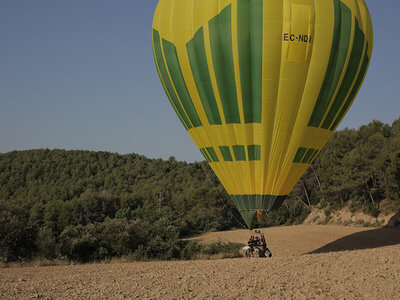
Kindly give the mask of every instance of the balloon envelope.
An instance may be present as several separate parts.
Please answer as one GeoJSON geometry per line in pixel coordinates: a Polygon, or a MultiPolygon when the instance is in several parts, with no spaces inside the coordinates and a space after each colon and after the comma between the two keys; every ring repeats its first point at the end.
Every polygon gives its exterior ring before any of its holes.
{"type": "Polygon", "coordinates": [[[155,13],[153,27],[153,51],[157,70],[169,101],[184,126],[233,200],[249,227],[254,220],[257,211],[267,211],[278,208],[333,133],[350,107],[365,77],[372,51],[373,36],[371,19],[364,0],[160,0],[155,13]]]}

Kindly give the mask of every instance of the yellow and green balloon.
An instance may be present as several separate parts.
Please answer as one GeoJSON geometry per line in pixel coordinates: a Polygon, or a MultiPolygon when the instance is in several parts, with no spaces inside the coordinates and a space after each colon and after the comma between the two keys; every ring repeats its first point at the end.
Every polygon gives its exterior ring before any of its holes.
{"type": "Polygon", "coordinates": [[[257,211],[268,211],[278,208],[302,175],[326,143],[345,115],[355,98],[365,77],[372,53],[373,35],[371,18],[365,0],[160,0],[155,13],[152,34],[155,63],[162,85],[171,104],[180,120],[231,197],[249,227],[254,222],[257,211]]]}

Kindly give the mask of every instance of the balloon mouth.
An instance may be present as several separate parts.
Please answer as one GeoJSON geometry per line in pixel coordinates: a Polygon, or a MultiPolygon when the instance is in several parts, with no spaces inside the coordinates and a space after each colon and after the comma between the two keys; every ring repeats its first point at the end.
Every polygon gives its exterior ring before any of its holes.
{"type": "Polygon", "coordinates": [[[273,210],[278,209],[286,198],[288,196],[260,195],[231,195],[232,200],[238,209],[240,213],[248,228],[251,229],[255,228],[261,220],[264,213],[273,210]]]}

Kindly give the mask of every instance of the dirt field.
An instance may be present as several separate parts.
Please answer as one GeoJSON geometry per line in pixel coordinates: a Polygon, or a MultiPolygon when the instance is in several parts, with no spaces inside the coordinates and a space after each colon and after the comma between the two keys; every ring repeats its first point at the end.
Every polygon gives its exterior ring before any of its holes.
{"type": "MultiPolygon", "coordinates": [[[[267,238],[268,246],[273,253],[273,257],[266,259],[229,259],[209,261],[194,261],[96,264],[49,267],[17,267],[0,269],[0,299],[184,299],[400,299],[400,229],[374,229],[334,226],[304,226],[272,228],[262,230],[267,238]]],[[[212,233],[197,237],[205,242],[216,239],[245,242],[248,237],[248,231],[240,230],[224,232],[212,233]]]]}

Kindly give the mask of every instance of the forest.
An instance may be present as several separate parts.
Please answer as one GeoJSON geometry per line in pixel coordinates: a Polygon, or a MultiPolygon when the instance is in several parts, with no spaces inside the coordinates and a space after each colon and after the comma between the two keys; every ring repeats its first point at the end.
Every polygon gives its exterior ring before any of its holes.
{"type": "MultiPolygon", "coordinates": [[[[0,259],[6,262],[41,258],[52,259],[56,258],[82,262],[128,256],[134,259],[189,259],[200,253],[212,254],[230,247],[237,248],[241,245],[224,245],[218,244],[203,246],[194,241],[187,241],[180,239],[190,234],[244,227],[240,215],[206,161],[191,163],[181,162],[172,157],[167,160],[149,159],[142,155],[134,154],[120,155],[115,153],[40,149],[40,150],[14,151],[0,155],[0,259]]],[[[299,224],[306,218],[312,207],[317,206],[329,213],[347,206],[353,211],[362,211],[373,216],[400,210],[399,190],[400,182],[400,118],[391,125],[376,121],[356,129],[345,129],[336,132],[297,184],[280,209],[267,214],[263,218],[260,226],[273,226],[299,224]]]]}

